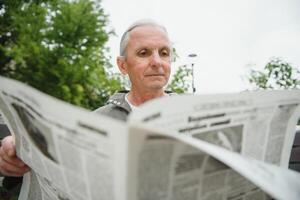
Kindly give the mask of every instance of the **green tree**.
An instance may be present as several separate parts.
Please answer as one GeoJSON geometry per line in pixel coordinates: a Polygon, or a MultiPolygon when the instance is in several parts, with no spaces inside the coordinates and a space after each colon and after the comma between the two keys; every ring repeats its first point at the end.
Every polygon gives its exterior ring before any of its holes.
{"type": "Polygon", "coordinates": [[[249,82],[257,89],[300,89],[300,71],[287,62],[286,62],[279,58],[273,58],[267,63],[262,71],[256,70],[251,70],[249,75],[248,78],[249,82]]]}
{"type": "MultiPolygon", "coordinates": [[[[300,89],[300,71],[287,62],[286,62],[279,58],[272,58],[265,66],[263,70],[263,71],[256,70],[252,70],[250,71],[250,75],[248,77],[249,82],[253,85],[255,89],[300,89]]],[[[299,119],[297,124],[300,125],[300,119],[299,119]]]]}
{"type": "Polygon", "coordinates": [[[113,92],[121,88],[120,83],[120,77],[115,75],[111,71],[111,66],[107,59],[106,54],[109,49],[105,45],[110,35],[114,35],[113,31],[107,30],[108,17],[104,12],[99,2],[88,0],[76,0],[72,1],[64,0],[2,0],[0,6],[0,74],[26,83],[46,93],[76,105],[91,109],[101,106],[113,92]]]}
{"type": "MultiPolygon", "coordinates": [[[[167,87],[167,90],[180,94],[181,93],[186,93],[190,87],[189,80],[191,78],[192,72],[191,68],[190,68],[186,65],[181,65],[183,66],[179,66],[175,73],[171,78],[170,82],[167,87]]],[[[172,59],[173,65],[179,57],[175,48],[173,46],[172,51],[172,59]]]]}
{"type": "Polygon", "coordinates": [[[182,65],[184,66],[179,66],[179,67],[171,79],[171,80],[167,88],[166,89],[179,94],[182,93],[186,93],[190,87],[189,80],[190,79],[192,74],[192,70],[186,65],[182,65]]]}

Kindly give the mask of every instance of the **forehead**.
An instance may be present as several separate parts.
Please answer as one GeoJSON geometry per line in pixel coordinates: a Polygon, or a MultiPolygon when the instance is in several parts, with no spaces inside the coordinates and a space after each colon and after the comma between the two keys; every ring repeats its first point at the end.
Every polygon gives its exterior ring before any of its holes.
{"type": "Polygon", "coordinates": [[[128,46],[134,47],[143,46],[154,47],[158,47],[163,46],[170,47],[170,41],[168,35],[165,30],[161,27],[152,25],[147,25],[143,26],[137,27],[130,31],[129,36],[128,46]]]}

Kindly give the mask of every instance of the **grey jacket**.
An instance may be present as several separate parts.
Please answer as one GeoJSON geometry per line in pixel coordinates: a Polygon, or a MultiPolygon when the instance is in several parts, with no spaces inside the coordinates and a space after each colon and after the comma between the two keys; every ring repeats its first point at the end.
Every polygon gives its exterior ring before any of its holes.
{"type": "Polygon", "coordinates": [[[116,93],[110,97],[105,106],[99,108],[94,111],[94,112],[115,118],[116,119],[118,119],[122,121],[127,121],[127,118],[129,114],[131,111],[131,109],[129,105],[125,99],[125,95],[129,92],[127,91],[121,91],[117,93],[116,93]]]}
{"type": "MultiPolygon", "coordinates": [[[[122,121],[127,121],[128,116],[131,111],[132,111],[130,107],[130,106],[125,99],[125,97],[128,92],[129,91],[121,91],[117,93],[116,93],[110,97],[105,106],[99,108],[94,111],[95,112],[99,114],[103,114],[107,116],[112,117],[116,119],[118,119],[122,121]]],[[[168,91],[165,92],[169,94],[169,95],[173,95],[177,93],[172,93],[168,91]]]]}

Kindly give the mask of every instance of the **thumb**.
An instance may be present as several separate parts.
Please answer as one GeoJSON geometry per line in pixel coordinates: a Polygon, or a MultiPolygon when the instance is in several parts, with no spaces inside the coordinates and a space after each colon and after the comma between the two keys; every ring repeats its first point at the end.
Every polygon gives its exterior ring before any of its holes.
{"type": "Polygon", "coordinates": [[[14,142],[14,138],[12,136],[8,136],[6,137],[2,140],[2,144],[4,152],[9,156],[11,157],[16,155],[16,152],[14,142]]]}

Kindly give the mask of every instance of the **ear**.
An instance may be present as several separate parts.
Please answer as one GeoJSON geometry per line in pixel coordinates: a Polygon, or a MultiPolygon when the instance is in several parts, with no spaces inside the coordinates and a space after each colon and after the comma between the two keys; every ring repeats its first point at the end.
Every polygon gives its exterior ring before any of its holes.
{"type": "Polygon", "coordinates": [[[122,56],[118,56],[117,59],[117,64],[119,69],[123,75],[126,75],[128,73],[127,70],[127,64],[125,59],[126,58],[122,56]]]}

